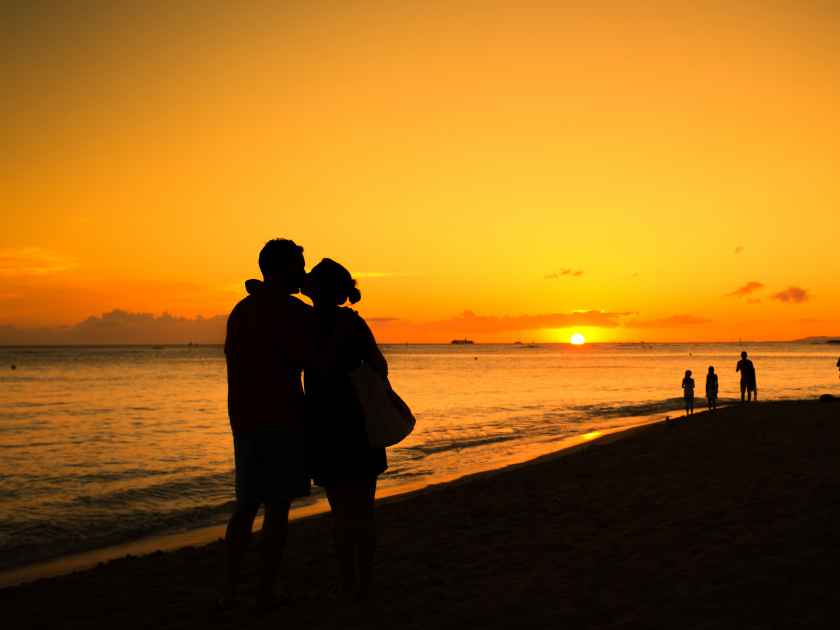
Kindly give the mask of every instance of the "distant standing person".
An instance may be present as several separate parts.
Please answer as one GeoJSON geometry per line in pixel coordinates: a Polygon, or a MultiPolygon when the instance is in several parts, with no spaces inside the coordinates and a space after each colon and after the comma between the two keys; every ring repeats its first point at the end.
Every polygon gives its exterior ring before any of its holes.
{"type": "Polygon", "coordinates": [[[686,370],[684,378],[682,382],[682,387],[684,391],[684,396],[686,415],[692,415],[694,408],[694,396],[695,382],[692,376],[692,370],[686,370]]]}
{"type": "Polygon", "coordinates": [[[741,360],[737,363],[736,372],[740,372],[741,376],[740,385],[741,401],[757,400],[757,388],[755,368],[752,361],[747,358],[747,352],[743,351],[741,354],[741,360]]]}
{"type": "Polygon", "coordinates": [[[717,405],[718,389],[718,377],[714,370],[714,366],[709,366],[706,378],[706,385],[705,385],[707,404],[709,410],[715,410],[717,405]]]}
{"type": "Polygon", "coordinates": [[[838,374],[840,378],[840,358],[838,358],[837,364],[838,370],[838,374]]]}

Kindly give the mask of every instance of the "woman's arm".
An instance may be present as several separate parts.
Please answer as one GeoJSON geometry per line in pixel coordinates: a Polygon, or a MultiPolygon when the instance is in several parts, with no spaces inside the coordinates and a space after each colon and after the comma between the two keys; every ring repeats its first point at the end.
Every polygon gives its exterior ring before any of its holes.
{"type": "Polygon", "coordinates": [[[363,360],[385,379],[388,375],[388,366],[385,358],[379,348],[372,332],[367,324],[361,316],[359,316],[359,329],[362,342],[363,360]]]}

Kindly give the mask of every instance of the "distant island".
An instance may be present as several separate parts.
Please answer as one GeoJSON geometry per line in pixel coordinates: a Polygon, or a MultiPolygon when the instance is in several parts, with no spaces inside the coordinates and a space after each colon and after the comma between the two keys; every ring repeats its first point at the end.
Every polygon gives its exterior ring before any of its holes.
{"type": "Polygon", "coordinates": [[[455,339],[450,342],[451,344],[456,345],[470,345],[474,344],[474,341],[466,338],[462,338],[464,339],[455,339]]]}
{"type": "Polygon", "coordinates": [[[829,344],[840,344],[840,336],[813,336],[794,340],[795,343],[829,344]]]}

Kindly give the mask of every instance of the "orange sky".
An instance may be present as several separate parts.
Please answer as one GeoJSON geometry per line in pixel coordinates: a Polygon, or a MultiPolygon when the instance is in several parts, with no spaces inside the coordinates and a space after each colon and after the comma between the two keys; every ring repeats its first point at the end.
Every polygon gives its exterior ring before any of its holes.
{"type": "Polygon", "coordinates": [[[114,309],[186,317],[225,315],[242,294],[242,280],[257,275],[256,254],[265,239],[285,235],[303,244],[309,264],[329,255],[359,274],[364,300],[358,305],[382,341],[519,340],[565,341],[574,329],[600,341],[776,339],[840,333],[840,257],[836,255],[840,202],[840,12],[829,2],[693,2],[639,9],[626,2],[591,2],[588,9],[515,8],[521,2],[283,2],[243,9],[236,3],[141,3],[136,10],[86,2],[84,9],[41,3],[41,9],[2,8],[0,203],[0,324],[24,328],[70,325],[114,309]]]}

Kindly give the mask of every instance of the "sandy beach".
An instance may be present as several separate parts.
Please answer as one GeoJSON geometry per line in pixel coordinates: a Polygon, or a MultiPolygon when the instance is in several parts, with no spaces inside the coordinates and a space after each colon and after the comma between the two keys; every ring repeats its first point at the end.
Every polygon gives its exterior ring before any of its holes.
{"type": "MultiPolygon", "coordinates": [[[[0,590],[5,628],[195,628],[211,626],[319,628],[344,627],[468,628],[557,627],[580,628],[702,628],[837,627],[833,594],[840,549],[840,402],[775,402],[733,407],[634,429],[569,452],[545,457],[527,464],[387,500],[379,505],[380,548],[377,561],[378,599],[365,605],[342,604],[335,596],[336,570],[331,553],[329,521],[324,515],[291,523],[283,587],[290,601],[275,613],[260,617],[248,605],[232,613],[218,614],[211,607],[222,576],[222,548],[219,543],[112,561],[89,570],[0,590]]],[[[253,583],[257,558],[249,558],[253,583]]]]}

